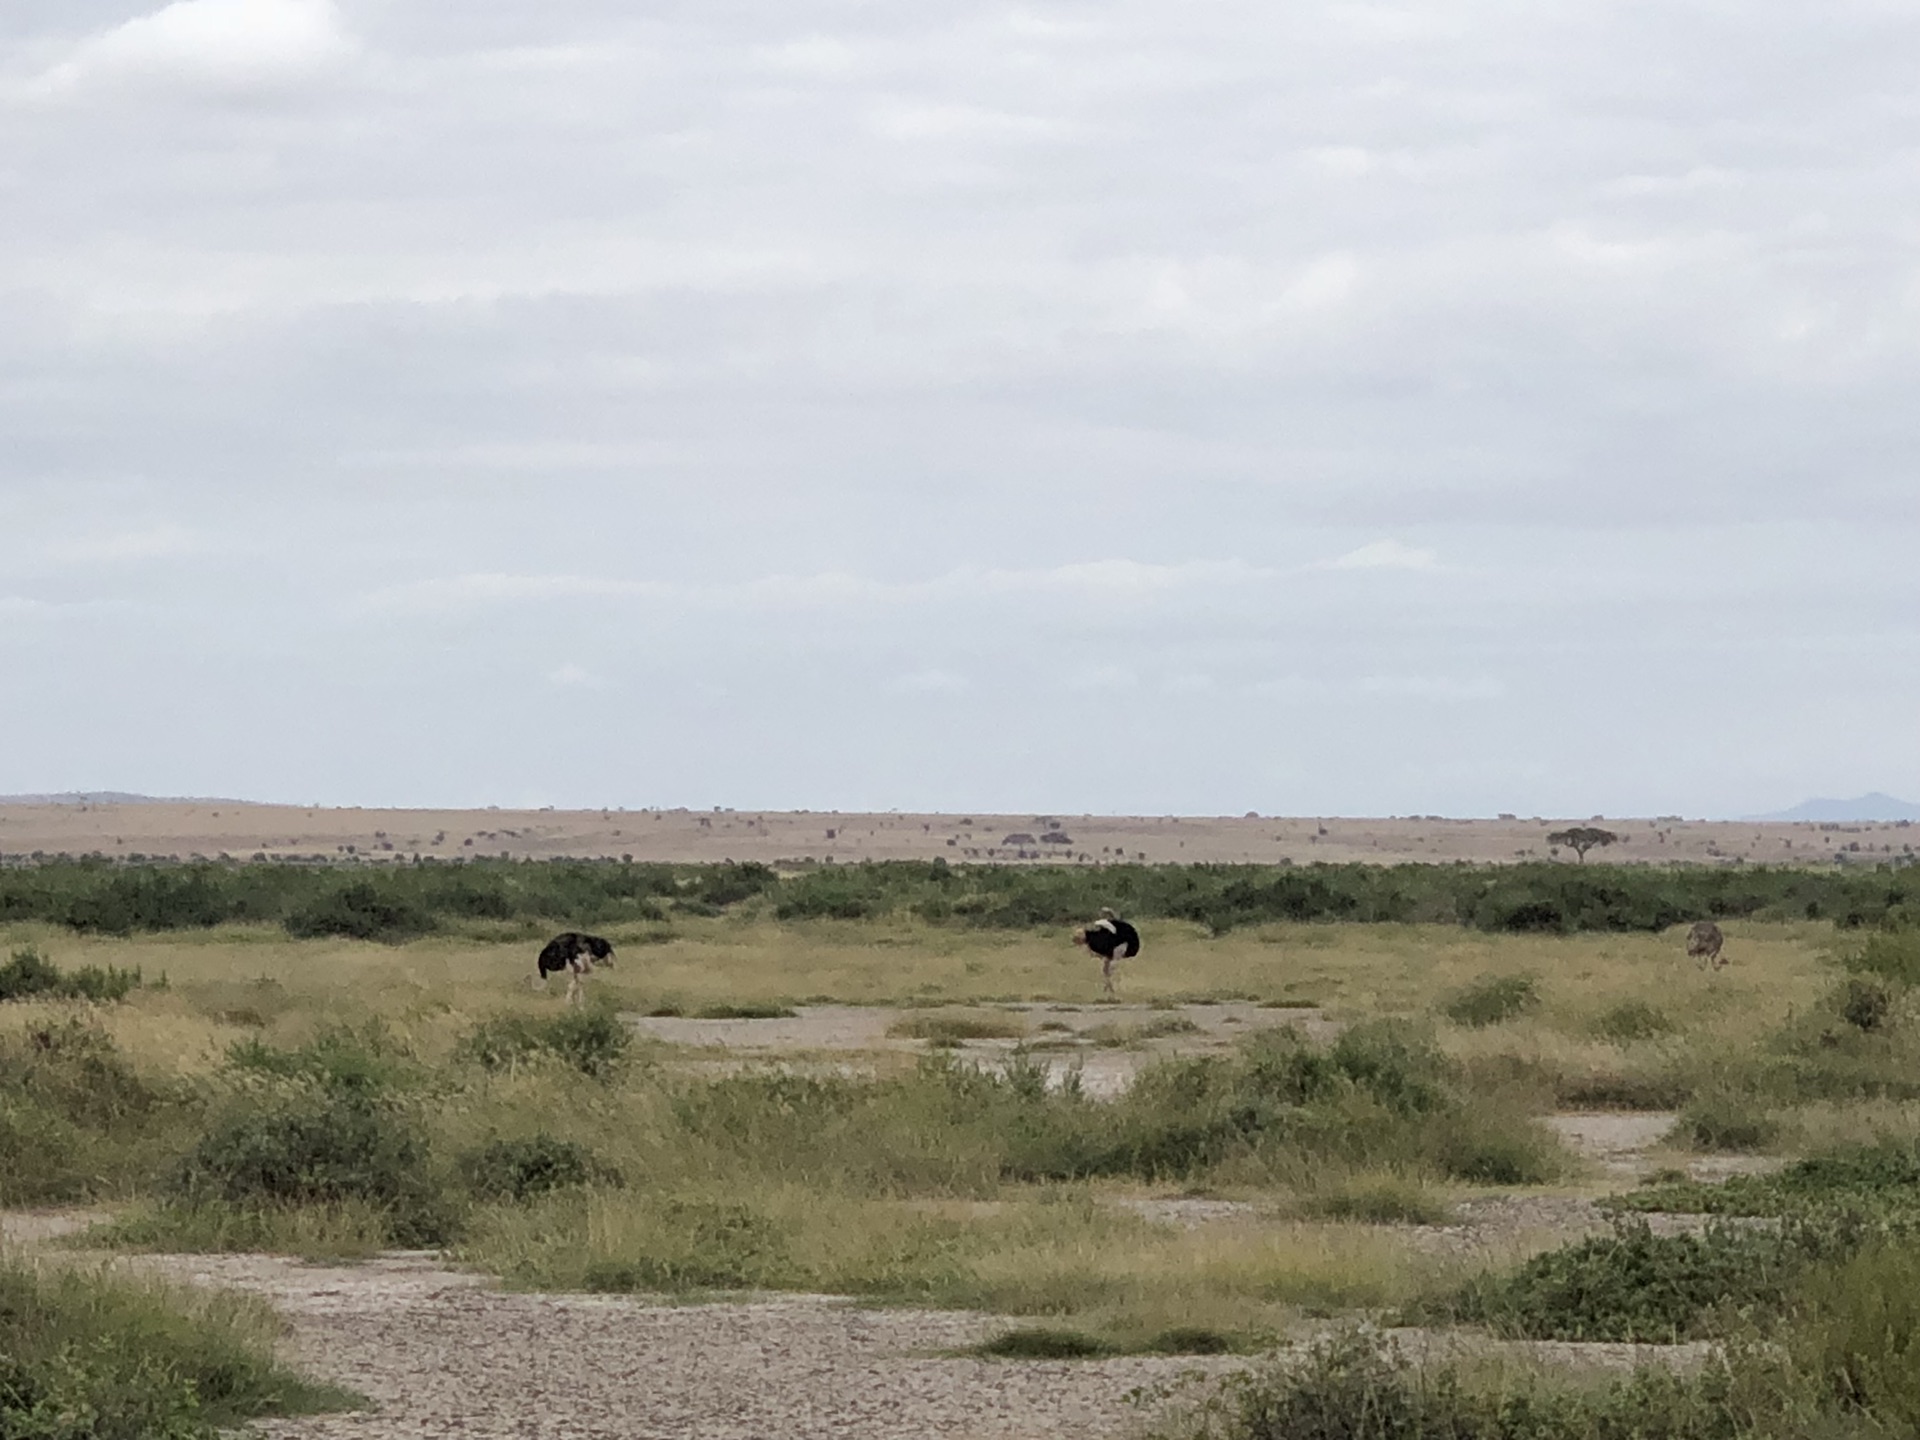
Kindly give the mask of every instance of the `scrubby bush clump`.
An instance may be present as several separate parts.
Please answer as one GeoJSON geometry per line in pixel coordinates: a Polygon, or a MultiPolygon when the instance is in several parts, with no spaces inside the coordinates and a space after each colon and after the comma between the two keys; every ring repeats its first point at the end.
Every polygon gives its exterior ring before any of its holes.
{"type": "Polygon", "coordinates": [[[404,1245],[439,1244],[452,1232],[453,1212],[433,1167],[426,1130],[415,1105],[397,1082],[403,1061],[389,1052],[378,1034],[335,1030],[299,1050],[277,1052],[253,1042],[234,1048],[227,1091],[216,1099],[203,1133],[173,1169],[166,1189],[177,1204],[242,1210],[357,1204],[378,1213],[390,1242],[404,1245]]]}
{"type": "Polygon", "coordinates": [[[1696,1097],[1683,1111],[1669,1138],[1703,1152],[1747,1153],[1764,1149],[1778,1139],[1779,1125],[1771,1114],[1749,1095],[1725,1092],[1715,1092],[1696,1097]]]}
{"type": "Polygon", "coordinates": [[[619,1171],[601,1161],[587,1147],[543,1133],[523,1138],[497,1138],[461,1157],[460,1168],[469,1189],[483,1199],[522,1201],[555,1190],[594,1183],[619,1183],[619,1171]]]}
{"type": "Polygon", "coordinates": [[[1182,1382],[1161,1396],[1170,1401],[1149,1433],[1155,1440],[1734,1440],[1747,1434],[1754,1411],[1736,1374],[1720,1364],[1694,1375],[1649,1368],[1602,1384],[1557,1386],[1538,1374],[1498,1377],[1444,1364],[1420,1367],[1408,1361],[1390,1340],[1368,1331],[1347,1330],[1314,1344],[1303,1359],[1280,1361],[1215,1382],[1182,1382]]]}
{"type": "Polygon", "coordinates": [[[597,1009],[570,1009],[554,1016],[540,1017],[516,1013],[499,1016],[482,1023],[461,1043],[460,1054],[490,1070],[506,1069],[540,1055],[550,1057],[594,1078],[607,1078],[617,1072],[628,1058],[632,1043],[631,1031],[613,1012],[597,1009]]]}
{"type": "Polygon", "coordinates": [[[1643,1221],[1622,1223],[1613,1233],[1539,1255],[1510,1274],[1476,1279],[1457,1296],[1453,1310],[1458,1319],[1487,1324],[1506,1336],[1542,1340],[1672,1342],[1721,1335],[1744,1310],[1779,1308],[1804,1264],[1806,1246],[1776,1231],[1716,1225],[1700,1235],[1655,1236],[1643,1221]]]}
{"type": "Polygon", "coordinates": [[[138,968],[86,967],[70,972],[63,972],[31,946],[13,952],[8,962],[0,966],[0,1001],[35,999],[80,999],[98,1003],[121,1001],[142,983],[138,968]]]}
{"type": "Polygon", "coordinates": [[[10,1440],[207,1440],[249,1419],[339,1407],[348,1396],[308,1384],[279,1367],[272,1357],[274,1321],[265,1309],[232,1296],[183,1294],[109,1274],[59,1267],[36,1269],[0,1256],[0,1435],[10,1440]]]}
{"type": "Polygon", "coordinates": [[[1593,1023],[1594,1033],[1601,1038],[1617,1044],[1625,1044],[1654,1038],[1670,1033],[1678,1027],[1664,1011],[1646,1002],[1634,1000],[1620,1003],[1603,1012],[1593,1023]]]}
{"type": "Polygon", "coordinates": [[[1527,975],[1491,975],[1482,977],[1445,1002],[1442,1012],[1456,1024],[1473,1027],[1483,1027],[1510,1020],[1539,1004],[1537,979],[1527,975]]]}
{"type": "Polygon", "coordinates": [[[1773,1174],[1737,1176],[1718,1184],[1683,1182],[1653,1185],[1618,1198],[1612,1203],[1625,1210],[1755,1216],[1806,1216],[1837,1210],[1874,1216],[1910,1216],[1920,1219],[1920,1142],[1892,1138],[1865,1145],[1853,1145],[1806,1157],[1773,1174]]]}
{"type": "Polygon", "coordinates": [[[389,1096],[331,1089],[308,1081],[245,1088],[218,1112],[202,1137],[176,1168],[170,1186],[176,1198],[189,1205],[217,1204],[235,1208],[324,1205],[358,1201],[383,1214],[389,1239],[401,1245],[434,1245],[448,1238],[452,1218],[431,1173],[428,1144],[422,1127],[406,1107],[389,1096]]]}
{"type": "Polygon", "coordinates": [[[352,939],[397,943],[429,933],[438,925],[432,913],[405,897],[396,895],[365,879],[345,883],[302,904],[287,914],[282,925],[295,938],[343,937],[352,939]]]}
{"type": "Polygon", "coordinates": [[[166,1127],[182,1108],[175,1094],[140,1077],[103,1029],[76,1016],[0,1035],[0,1203],[45,1203],[86,1198],[139,1176],[161,1160],[154,1147],[166,1144],[166,1127]]]}

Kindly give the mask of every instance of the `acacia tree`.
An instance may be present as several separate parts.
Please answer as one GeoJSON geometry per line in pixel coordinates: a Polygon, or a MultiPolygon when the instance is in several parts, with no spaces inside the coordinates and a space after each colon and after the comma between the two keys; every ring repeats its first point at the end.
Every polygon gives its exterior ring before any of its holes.
{"type": "Polygon", "coordinates": [[[1589,826],[1579,826],[1551,833],[1547,837],[1549,844],[1575,849],[1580,863],[1584,863],[1585,855],[1590,848],[1610,846],[1619,840],[1619,835],[1605,829],[1589,826]]]}

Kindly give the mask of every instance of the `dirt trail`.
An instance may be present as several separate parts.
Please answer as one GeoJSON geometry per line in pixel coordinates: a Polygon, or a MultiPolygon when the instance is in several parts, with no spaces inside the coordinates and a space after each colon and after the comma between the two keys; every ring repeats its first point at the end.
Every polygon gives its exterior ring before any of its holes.
{"type": "Polygon", "coordinates": [[[737,1303],[668,1306],[629,1298],[509,1294],[425,1257],[392,1257],[354,1267],[308,1266],[274,1256],[171,1256],[139,1262],[173,1277],[249,1291],[267,1298],[289,1320],[288,1357],[308,1372],[369,1395],[375,1411],[267,1423],[265,1433],[286,1440],[405,1440],[456,1435],[482,1440],[612,1440],[617,1437],[672,1437],[676,1440],[913,1440],[920,1436],[998,1440],[1117,1436],[1128,1427],[1128,1391],[1193,1368],[1234,1363],[1151,1357],[1068,1363],[1012,1363],[950,1358],[940,1354],[984,1340],[1010,1322],[974,1314],[867,1309],[829,1297],[788,1296],[737,1303]]]}

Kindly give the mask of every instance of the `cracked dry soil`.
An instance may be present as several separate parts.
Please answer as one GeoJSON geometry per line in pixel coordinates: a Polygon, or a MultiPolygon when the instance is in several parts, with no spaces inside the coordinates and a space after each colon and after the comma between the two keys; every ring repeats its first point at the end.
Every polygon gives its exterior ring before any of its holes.
{"type": "Polygon", "coordinates": [[[285,1354],[308,1373],[369,1396],[373,1410],[261,1424],[274,1440],[405,1440],[457,1436],[485,1440],[587,1440],[668,1436],[678,1440],[909,1440],[909,1436],[1005,1440],[1120,1436],[1136,1413],[1127,1392],[1198,1368],[1217,1369],[1235,1362],[1146,1357],[1064,1363],[985,1361],[942,1354],[986,1339],[1010,1322],[977,1314],[869,1309],[832,1297],[785,1296],[735,1303],[668,1305],[621,1297],[511,1294],[424,1257],[391,1257],[352,1267],[324,1267],[264,1256],[164,1256],[140,1262],[176,1279],[249,1291],[270,1301],[290,1325],[285,1354]]]}

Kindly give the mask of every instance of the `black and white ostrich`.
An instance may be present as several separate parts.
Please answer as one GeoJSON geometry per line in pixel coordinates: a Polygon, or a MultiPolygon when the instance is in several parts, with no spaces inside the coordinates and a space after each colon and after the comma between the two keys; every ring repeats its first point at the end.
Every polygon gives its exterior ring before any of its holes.
{"type": "Polygon", "coordinates": [[[539,987],[545,990],[549,975],[565,971],[570,974],[567,999],[570,1004],[584,1004],[585,980],[596,964],[611,965],[614,949],[611,943],[602,937],[576,932],[565,932],[552,939],[539,954],[537,964],[539,987]]]}
{"type": "Polygon", "coordinates": [[[1074,941],[1101,958],[1105,991],[1110,997],[1114,992],[1114,967],[1118,961],[1135,957],[1140,953],[1141,943],[1138,931],[1132,924],[1120,918],[1112,908],[1103,907],[1098,921],[1074,932],[1074,941]]]}

